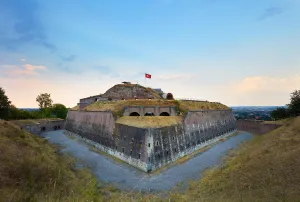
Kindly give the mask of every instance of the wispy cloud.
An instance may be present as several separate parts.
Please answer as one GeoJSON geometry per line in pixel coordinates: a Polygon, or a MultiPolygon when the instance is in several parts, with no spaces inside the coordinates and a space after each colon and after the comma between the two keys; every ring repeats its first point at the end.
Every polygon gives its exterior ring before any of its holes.
{"type": "Polygon", "coordinates": [[[240,82],[235,85],[235,90],[240,93],[262,92],[266,92],[266,91],[270,92],[274,92],[283,91],[288,92],[293,91],[295,87],[300,86],[300,76],[286,77],[269,77],[258,76],[254,77],[247,77],[245,78],[240,82]]]}
{"type": "Polygon", "coordinates": [[[24,62],[27,60],[23,58],[20,60],[24,62]]]}
{"type": "Polygon", "coordinates": [[[76,55],[72,54],[66,57],[62,56],[60,56],[60,57],[62,61],[66,62],[70,62],[74,61],[77,57],[76,55]]]}
{"type": "Polygon", "coordinates": [[[273,16],[280,15],[282,12],[283,14],[283,8],[281,7],[271,6],[273,7],[270,7],[264,10],[264,13],[260,16],[258,17],[257,21],[262,21],[267,19],[268,18],[275,17],[273,16]]]}
{"type": "Polygon", "coordinates": [[[8,74],[12,76],[21,75],[39,75],[39,71],[47,71],[47,68],[44,66],[37,66],[30,64],[26,64],[21,66],[13,65],[9,65],[3,66],[8,70],[8,74]]]}

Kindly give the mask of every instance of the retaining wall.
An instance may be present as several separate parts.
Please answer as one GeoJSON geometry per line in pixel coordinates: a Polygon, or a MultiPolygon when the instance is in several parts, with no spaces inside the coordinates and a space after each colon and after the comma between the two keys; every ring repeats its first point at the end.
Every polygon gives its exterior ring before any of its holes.
{"type": "Polygon", "coordinates": [[[115,121],[113,116],[111,112],[97,112],[87,111],[89,112],[83,111],[69,111],[67,116],[65,128],[67,130],[94,141],[111,148],[115,148],[115,142],[113,136],[115,125],[115,121]]]}
{"type": "Polygon", "coordinates": [[[27,124],[16,124],[19,125],[21,129],[33,134],[37,134],[37,135],[43,132],[57,130],[64,129],[65,121],[66,120],[51,120],[47,121],[41,121],[37,123],[27,124]]]}
{"type": "Polygon", "coordinates": [[[274,124],[265,124],[264,121],[254,120],[238,120],[236,121],[238,130],[252,132],[250,133],[258,134],[258,135],[267,133],[275,129],[276,129],[282,125],[274,124]]]}

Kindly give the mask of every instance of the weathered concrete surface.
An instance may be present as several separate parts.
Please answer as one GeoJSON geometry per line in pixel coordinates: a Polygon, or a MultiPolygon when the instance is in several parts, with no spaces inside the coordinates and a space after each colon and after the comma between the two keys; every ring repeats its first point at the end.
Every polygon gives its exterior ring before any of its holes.
{"type": "Polygon", "coordinates": [[[67,117],[66,122],[65,129],[69,131],[99,143],[110,148],[115,148],[115,141],[113,136],[115,125],[115,121],[113,116],[111,112],[96,112],[74,111],[69,111],[67,117]]]}
{"type": "Polygon", "coordinates": [[[135,112],[139,114],[140,116],[144,116],[145,114],[150,112],[154,114],[155,116],[159,116],[163,113],[165,112],[166,113],[170,115],[168,116],[174,116],[178,115],[174,106],[167,107],[153,106],[128,106],[127,108],[126,106],[123,115],[124,116],[130,116],[131,113],[135,112]]]}
{"type": "Polygon", "coordinates": [[[241,133],[236,136],[231,137],[225,141],[213,146],[208,150],[196,156],[183,164],[177,164],[155,175],[153,174],[148,174],[138,170],[131,166],[126,164],[118,163],[109,157],[96,153],[89,148],[88,144],[83,141],[70,138],[63,133],[63,131],[55,131],[42,134],[43,137],[48,137],[50,142],[59,144],[65,147],[62,152],[71,154],[79,159],[83,165],[89,166],[101,181],[111,183],[122,189],[133,190],[143,190],[147,191],[152,190],[167,190],[171,189],[176,185],[187,180],[197,179],[201,177],[202,172],[208,168],[220,165],[222,159],[230,150],[236,148],[241,142],[251,139],[252,135],[248,133],[241,133]]]}
{"type": "Polygon", "coordinates": [[[254,120],[238,120],[236,121],[237,127],[237,129],[241,131],[247,131],[256,134],[261,135],[259,134],[264,134],[269,132],[280,127],[282,125],[276,124],[265,124],[264,121],[254,120]]]}

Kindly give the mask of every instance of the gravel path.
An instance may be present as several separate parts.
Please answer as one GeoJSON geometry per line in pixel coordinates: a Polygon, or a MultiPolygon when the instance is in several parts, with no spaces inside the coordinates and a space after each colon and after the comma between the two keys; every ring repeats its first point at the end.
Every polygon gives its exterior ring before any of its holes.
{"type": "Polygon", "coordinates": [[[244,132],[230,138],[213,146],[208,150],[199,154],[185,163],[181,164],[175,165],[155,175],[150,175],[139,170],[129,165],[117,162],[107,156],[92,151],[86,143],[77,139],[73,139],[65,135],[62,130],[43,133],[42,136],[47,138],[51,142],[64,146],[63,152],[71,153],[74,156],[80,160],[80,162],[91,168],[101,181],[111,183],[122,189],[146,191],[154,191],[169,190],[179,183],[193,179],[199,179],[202,173],[205,169],[219,165],[222,158],[227,154],[229,150],[236,148],[241,142],[248,140],[252,138],[252,134],[244,132]]]}

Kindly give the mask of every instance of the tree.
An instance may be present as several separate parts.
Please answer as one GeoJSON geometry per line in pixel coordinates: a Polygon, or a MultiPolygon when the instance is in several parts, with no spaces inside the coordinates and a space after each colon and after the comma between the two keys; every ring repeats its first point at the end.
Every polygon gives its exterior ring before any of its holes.
{"type": "Polygon", "coordinates": [[[53,116],[54,115],[58,118],[60,118],[65,119],[67,115],[68,111],[68,109],[62,104],[53,104],[52,109],[53,116]]]}
{"type": "Polygon", "coordinates": [[[276,109],[271,112],[271,116],[274,120],[278,120],[282,119],[287,118],[289,114],[288,115],[288,111],[287,109],[283,107],[280,107],[276,109]]]}
{"type": "Polygon", "coordinates": [[[4,88],[3,90],[0,86],[0,119],[7,119],[9,111],[9,109],[11,102],[5,94],[4,88]]]}
{"type": "Polygon", "coordinates": [[[46,93],[44,93],[39,95],[38,95],[36,99],[36,100],[38,103],[41,110],[48,108],[50,108],[52,106],[52,102],[53,102],[51,98],[50,99],[50,94],[46,93]]]}
{"type": "Polygon", "coordinates": [[[290,104],[287,105],[291,114],[291,115],[296,116],[300,115],[300,90],[295,90],[295,91],[291,93],[290,104]]]}

